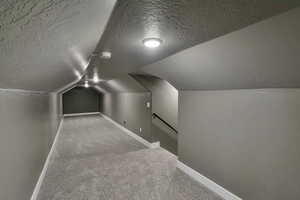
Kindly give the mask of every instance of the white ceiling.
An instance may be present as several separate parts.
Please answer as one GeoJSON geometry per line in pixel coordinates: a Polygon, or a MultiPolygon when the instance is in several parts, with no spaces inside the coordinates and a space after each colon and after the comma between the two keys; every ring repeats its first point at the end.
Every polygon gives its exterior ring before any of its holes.
{"type": "Polygon", "coordinates": [[[275,87],[300,87],[299,70],[299,17],[299,9],[293,10],[280,16],[274,17],[243,29],[242,28],[300,5],[300,0],[290,0],[286,1],[276,0],[253,1],[235,0],[192,0],[188,1],[174,0],[157,0],[153,1],[143,0],[9,0],[0,1],[0,88],[9,88],[42,91],[61,91],[80,79],[89,64],[88,74],[94,73],[94,69],[105,79],[115,79],[102,84],[108,88],[114,85],[112,90],[122,92],[144,91],[134,84],[128,74],[138,70],[158,76],[171,81],[178,89],[223,89],[246,88],[275,87]],[[164,42],[161,48],[156,51],[150,51],[144,48],[141,41],[145,37],[160,36],[164,42]],[[98,54],[103,50],[112,50],[113,57],[110,61],[99,59],[98,54]],[[188,48],[199,43],[203,44],[188,48]]]}
{"type": "Polygon", "coordinates": [[[121,75],[134,72],[149,64],[156,62],[182,50],[216,38],[232,32],[246,27],[250,25],[300,6],[300,0],[196,0],[119,0],[116,5],[105,31],[93,55],[95,55],[91,61],[90,69],[98,68],[100,77],[104,79],[112,79],[121,75]],[[150,50],[144,47],[142,40],[149,37],[159,37],[163,42],[160,48],[150,50]],[[112,52],[112,58],[108,61],[100,58],[101,52],[107,50],[112,52]]]}
{"type": "Polygon", "coordinates": [[[11,1],[2,0],[0,2],[0,88],[12,88],[41,91],[53,91],[58,89],[77,79],[81,76],[88,64],[88,60],[90,55],[94,50],[105,28],[115,4],[116,0],[9,0],[11,1]]]}
{"type": "Polygon", "coordinates": [[[117,78],[107,81],[100,82],[99,84],[96,84],[96,89],[97,89],[103,92],[114,93],[127,93],[134,92],[132,93],[139,92],[150,92],[146,89],[140,84],[132,77],[129,75],[122,75],[121,77],[117,78]]]}
{"type": "Polygon", "coordinates": [[[215,39],[198,45],[180,52],[155,63],[142,68],[143,72],[161,77],[171,82],[176,88],[184,90],[214,90],[231,89],[254,88],[273,88],[300,87],[300,7],[285,13],[268,19],[245,28],[215,39]]]}

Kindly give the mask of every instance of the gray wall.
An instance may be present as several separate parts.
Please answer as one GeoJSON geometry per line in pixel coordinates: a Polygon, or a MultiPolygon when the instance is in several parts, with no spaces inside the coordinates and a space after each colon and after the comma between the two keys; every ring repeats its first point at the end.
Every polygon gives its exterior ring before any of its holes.
{"type": "Polygon", "coordinates": [[[63,114],[82,113],[95,112],[99,112],[99,95],[97,91],[91,88],[77,87],[76,87],[72,89],[63,94],[63,114]]]}
{"type": "Polygon", "coordinates": [[[203,91],[181,91],[179,95],[179,159],[209,178],[246,200],[267,200],[300,199],[300,172],[300,89],[258,89],[256,90],[203,91]]]}
{"type": "Polygon", "coordinates": [[[168,82],[157,77],[152,76],[138,75],[133,75],[133,77],[141,83],[145,87],[151,91],[152,99],[152,113],[156,113],[171,125],[175,128],[177,129],[178,119],[178,90],[174,87],[168,82]]]}
{"type": "Polygon", "coordinates": [[[157,124],[156,125],[155,120],[152,121],[151,132],[153,142],[157,142],[158,140],[160,142],[160,146],[169,151],[175,155],[177,155],[177,138],[174,138],[178,136],[176,135],[175,135],[173,131],[170,130],[166,131],[167,128],[166,125],[164,125],[158,120],[156,120],[157,124]],[[165,126],[165,129],[161,128],[163,127],[161,126],[165,126]]]}
{"type": "Polygon", "coordinates": [[[58,113],[59,107],[57,104],[58,97],[54,94],[48,95],[49,94],[34,93],[15,91],[0,90],[0,164],[0,199],[14,200],[27,199],[29,200],[42,169],[51,145],[59,123],[59,117],[58,113]]]}
{"type": "Polygon", "coordinates": [[[50,141],[51,145],[55,138],[59,124],[61,120],[63,117],[63,107],[61,99],[62,99],[60,94],[54,93],[49,93],[49,113],[50,117],[49,122],[50,127],[51,139],[50,141]]]}
{"type": "Polygon", "coordinates": [[[103,93],[101,97],[100,111],[111,118],[135,133],[139,135],[148,141],[152,141],[151,134],[151,108],[146,108],[146,103],[151,101],[151,94],[147,92],[141,93],[103,93]],[[142,128],[142,132],[139,131],[139,128],[142,128]],[[123,122],[126,121],[126,124],[123,122]]]}

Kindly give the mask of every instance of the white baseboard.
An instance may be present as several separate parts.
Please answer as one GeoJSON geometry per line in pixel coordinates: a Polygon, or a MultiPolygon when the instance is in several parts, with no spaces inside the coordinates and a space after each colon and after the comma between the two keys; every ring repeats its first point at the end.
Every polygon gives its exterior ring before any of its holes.
{"type": "Polygon", "coordinates": [[[47,158],[44,164],[44,166],[37,182],[32,195],[31,198],[31,200],[36,200],[38,196],[40,189],[46,174],[49,164],[51,158],[54,152],[54,150],[57,144],[58,136],[59,138],[61,128],[63,123],[63,119],[61,119],[56,135],[50,150],[48,154],[47,158]]]}
{"type": "MultiPolygon", "coordinates": [[[[177,167],[180,169],[185,173],[198,182],[199,182],[205,186],[209,189],[217,194],[226,200],[242,200],[241,198],[235,195],[216,183],[201,174],[183,163],[181,161],[177,160],[177,167]]],[[[53,154],[61,131],[60,132],[63,122],[63,118],[60,122],[56,135],[51,148],[48,155],[43,168],[33,192],[32,197],[31,195],[31,200],[36,200],[38,196],[39,192],[47,171],[50,160],[53,154]]],[[[156,148],[160,147],[160,143],[159,142],[151,143],[124,127],[109,117],[101,113],[95,113],[89,113],[69,114],[66,116],[77,116],[89,114],[88,115],[100,114],[102,117],[111,122],[121,129],[127,134],[143,144],[149,148],[156,148]]]]}
{"type": "Polygon", "coordinates": [[[115,125],[121,129],[127,134],[143,144],[149,148],[156,148],[160,147],[160,142],[151,143],[146,140],[143,138],[139,136],[133,132],[121,125],[106,115],[102,114],[104,113],[99,113],[102,117],[111,122],[115,125]]]}
{"type": "Polygon", "coordinates": [[[205,186],[209,189],[217,194],[226,200],[242,200],[241,198],[235,195],[224,188],[206,177],[201,174],[178,160],[177,163],[177,167],[183,171],[185,173],[198,182],[199,182],[205,186]]]}
{"type": "Polygon", "coordinates": [[[64,117],[81,116],[90,115],[97,115],[101,113],[99,112],[90,112],[86,113],[76,113],[68,114],[64,114],[64,117]]]}

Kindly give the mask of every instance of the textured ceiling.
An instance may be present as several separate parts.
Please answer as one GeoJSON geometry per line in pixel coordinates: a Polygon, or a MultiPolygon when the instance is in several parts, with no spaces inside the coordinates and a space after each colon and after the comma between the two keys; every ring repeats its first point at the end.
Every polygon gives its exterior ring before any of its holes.
{"type": "Polygon", "coordinates": [[[157,61],[186,48],[215,38],[247,26],[300,5],[300,0],[166,0],[119,0],[107,25],[107,22],[115,4],[116,0],[0,0],[0,88],[10,88],[43,91],[56,91],[73,82],[83,74],[89,60],[89,56],[93,53],[89,68],[89,73],[95,73],[94,66],[96,70],[103,79],[115,78],[140,69],[144,66],[157,61]],[[142,40],[147,37],[160,37],[163,41],[161,48],[154,50],[145,49],[142,44],[142,40]],[[112,60],[101,60],[97,54],[104,50],[112,51],[113,55],[112,60]]]}
{"type": "Polygon", "coordinates": [[[119,93],[144,92],[150,92],[147,90],[132,77],[129,75],[122,75],[121,77],[113,79],[114,80],[105,81],[98,83],[100,84],[92,85],[97,89],[103,92],[115,93],[119,93]]]}
{"type": "Polygon", "coordinates": [[[300,5],[300,0],[197,0],[119,0],[106,29],[98,45],[90,65],[89,69],[97,67],[101,77],[105,79],[109,79],[119,75],[138,70],[142,66],[155,62],[172,54],[179,51],[192,46],[215,38],[242,28],[300,5]],[[153,50],[145,49],[142,44],[142,40],[148,37],[160,37],[163,41],[163,45],[158,49],[153,50]],[[112,52],[112,59],[108,61],[100,59],[98,55],[102,50],[107,50],[112,52]]]}
{"type": "Polygon", "coordinates": [[[49,91],[55,90],[75,80],[82,74],[88,63],[88,58],[95,48],[103,32],[115,4],[116,0],[0,0],[0,88],[13,88],[30,90],[49,91]]]}
{"type": "Polygon", "coordinates": [[[300,7],[287,12],[255,24],[240,30],[190,48],[150,65],[143,67],[143,71],[163,78],[170,81],[176,88],[186,90],[209,90],[232,89],[265,88],[275,88],[300,87],[300,7]]]}

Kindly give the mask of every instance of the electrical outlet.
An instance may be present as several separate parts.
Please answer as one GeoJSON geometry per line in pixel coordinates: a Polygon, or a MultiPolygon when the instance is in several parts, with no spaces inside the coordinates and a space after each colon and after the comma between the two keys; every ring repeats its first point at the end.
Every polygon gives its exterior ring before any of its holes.
{"type": "Polygon", "coordinates": [[[147,102],[146,105],[147,108],[150,108],[151,105],[150,102],[147,102]]]}
{"type": "Polygon", "coordinates": [[[142,132],[142,128],[139,128],[139,132],[142,132]]]}

